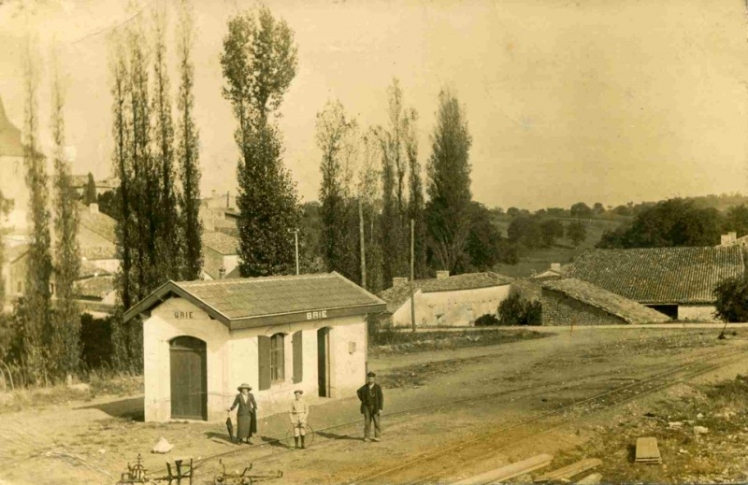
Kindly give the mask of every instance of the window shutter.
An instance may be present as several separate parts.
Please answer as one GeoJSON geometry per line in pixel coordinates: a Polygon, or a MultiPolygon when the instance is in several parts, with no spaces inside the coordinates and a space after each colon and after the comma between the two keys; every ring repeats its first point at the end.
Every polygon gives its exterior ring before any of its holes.
{"type": "Polygon", "coordinates": [[[293,343],[293,383],[301,383],[303,379],[303,356],[302,335],[302,331],[299,331],[293,334],[292,345],[293,343]]]}
{"type": "Polygon", "coordinates": [[[270,338],[265,336],[258,336],[258,352],[259,360],[258,364],[259,372],[259,390],[266,390],[270,388],[271,379],[270,370],[270,338]]]}

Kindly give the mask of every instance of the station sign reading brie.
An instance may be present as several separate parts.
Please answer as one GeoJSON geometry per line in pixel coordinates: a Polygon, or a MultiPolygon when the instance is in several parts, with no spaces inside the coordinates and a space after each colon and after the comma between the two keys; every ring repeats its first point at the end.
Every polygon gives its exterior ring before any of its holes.
{"type": "Polygon", "coordinates": [[[192,319],[194,318],[193,313],[192,311],[174,311],[174,318],[177,319],[192,319]]]}
{"type": "Polygon", "coordinates": [[[319,319],[323,318],[327,318],[327,312],[328,311],[324,310],[323,311],[319,311],[309,312],[306,313],[306,319],[309,320],[319,319]]]}

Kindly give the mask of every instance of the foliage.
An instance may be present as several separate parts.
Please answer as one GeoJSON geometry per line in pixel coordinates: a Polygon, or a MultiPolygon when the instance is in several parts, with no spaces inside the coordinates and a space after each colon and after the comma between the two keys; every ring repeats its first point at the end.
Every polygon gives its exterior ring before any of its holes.
{"type": "Polygon", "coordinates": [[[88,172],[87,182],[84,190],[83,199],[83,203],[87,206],[93,203],[97,202],[96,184],[92,173],[88,172]]]}
{"type": "Polygon", "coordinates": [[[38,115],[37,96],[39,80],[38,61],[33,46],[29,45],[24,60],[24,131],[25,135],[24,152],[24,160],[27,168],[26,182],[30,195],[29,207],[31,214],[31,238],[27,262],[25,311],[21,314],[23,318],[23,351],[22,358],[33,382],[39,383],[46,378],[46,368],[45,337],[49,335],[51,304],[50,282],[52,271],[50,224],[50,216],[48,208],[48,197],[46,165],[38,137],[38,115]]]}
{"type": "Polygon", "coordinates": [[[579,246],[580,243],[586,240],[587,236],[587,229],[584,223],[580,221],[574,221],[569,223],[566,227],[566,236],[572,243],[575,248],[579,246]]]}
{"type": "Polygon", "coordinates": [[[283,20],[277,21],[268,9],[263,7],[255,14],[249,12],[232,17],[228,25],[229,31],[223,42],[224,46],[221,63],[226,85],[223,89],[223,96],[230,101],[239,125],[234,136],[241,153],[237,171],[239,190],[237,204],[239,208],[240,260],[239,268],[242,276],[259,276],[291,272],[294,265],[294,248],[288,232],[297,227],[299,215],[296,200],[296,192],[289,173],[283,166],[281,158],[282,146],[277,128],[268,117],[278,110],[284,95],[296,73],[297,51],[293,38],[293,32],[283,20]]]}
{"type": "Polygon", "coordinates": [[[189,0],[182,0],[180,7],[180,21],[177,45],[180,79],[177,105],[179,116],[177,131],[178,142],[176,155],[179,165],[179,177],[182,187],[178,199],[183,259],[182,278],[186,280],[195,280],[200,278],[204,258],[202,244],[202,224],[199,217],[200,201],[200,186],[201,174],[199,158],[200,143],[199,132],[194,120],[194,97],[193,93],[194,77],[194,65],[192,59],[192,49],[195,37],[193,11],[189,0]]]}
{"type": "Polygon", "coordinates": [[[428,273],[427,262],[427,232],[425,214],[425,206],[424,191],[421,166],[418,160],[418,145],[417,122],[418,116],[416,110],[411,108],[409,116],[406,116],[405,133],[405,147],[408,161],[409,181],[408,218],[414,222],[414,278],[419,279],[426,278],[428,273]]]}
{"type": "Polygon", "coordinates": [[[319,247],[327,271],[337,271],[353,281],[360,282],[360,273],[358,249],[359,237],[357,214],[357,201],[352,198],[351,182],[357,155],[358,134],[356,121],[346,117],[345,110],[340,102],[328,102],[323,111],[317,114],[317,144],[322,153],[321,165],[322,181],[319,192],[321,224],[319,247]]]}
{"type": "Polygon", "coordinates": [[[119,194],[120,188],[116,187],[112,190],[108,190],[98,195],[97,200],[100,212],[110,217],[116,221],[118,217],[120,217],[121,213],[118,207],[118,204],[121,197],[119,194]]]}
{"type": "Polygon", "coordinates": [[[500,324],[500,320],[496,316],[492,314],[485,314],[475,320],[475,326],[477,327],[492,326],[496,326],[500,324]]]}
{"type": "Polygon", "coordinates": [[[505,240],[501,237],[501,233],[497,226],[492,222],[491,213],[483,204],[473,201],[469,207],[470,226],[468,239],[465,250],[469,260],[468,271],[489,271],[499,262],[511,264],[516,260],[516,251],[512,253],[510,247],[505,240]]]}
{"type": "Polygon", "coordinates": [[[507,235],[510,242],[521,246],[528,249],[539,249],[543,244],[543,234],[539,217],[526,215],[517,215],[511,222],[507,230],[507,235]]]}
{"type": "Polygon", "coordinates": [[[430,247],[433,254],[434,264],[453,273],[459,273],[463,267],[466,258],[465,249],[469,235],[469,205],[471,200],[469,151],[473,140],[469,133],[464,111],[455,95],[449,91],[440,91],[436,126],[432,140],[432,150],[427,169],[428,182],[427,189],[430,199],[426,209],[427,225],[430,238],[430,247]]]}
{"type": "Polygon", "coordinates": [[[614,231],[606,231],[597,246],[601,248],[669,247],[678,246],[711,246],[719,243],[722,226],[720,215],[715,208],[697,208],[692,201],[677,198],[660,202],[653,206],[645,209],[635,217],[631,223],[620,227],[614,231]]]}
{"type": "MultiPolygon", "coordinates": [[[[55,310],[51,317],[51,327],[49,349],[49,368],[52,374],[61,377],[78,372],[80,359],[80,314],[75,298],[74,284],[80,272],[80,252],[77,239],[79,220],[76,197],[72,182],[70,165],[64,157],[65,138],[63,109],[64,105],[64,89],[61,83],[59,70],[55,70],[55,77],[52,89],[52,129],[55,146],[54,162],[55,172],[55,213],[54,226],[56,238],[55,247],[55,285],[56,301],[55,310]]],[[[87,187],[86,197],[91,201],[92,195],[87,187]]],[[[89,188],[94,178],[89,173],[89,188]]],[[[93,200],[95,200],[95,183],[93,189],[93,200]]]]}
{"type": "Polygon", "coordinates": [[[724,232],[733,231],[737,232],[737,237],[741,237],[748,234],[748,205],[743,204],[743,205],[731,207],[725,212],[723,226],[724,232]]]}
{"type": "Polygon", "coordinates": [[[155,250],[152,254],[152,263],[158,274],[157,285],[168,279],[175,280],[182,280],[183,253],[180,238],[179,221],[175,185],[176,177],[174,165],[174,128],[167,61],[166,38],[166,12],[162,4],[154,8],[153,16],[154,38],[153,61],[154,83],[151,104],[151,111],[153,115],[152,137],[153,175],[154,187],[148,187],[151,194],[151,198],[155,200],[154,217],[150,219],[151,230],[155,230],[151,244],[155,245],[155,250]]]}
{"type": "Polygon", "coordinates": [[[519,325],[542,325],[542,302],[533,300],[526,300],[516,293],[512,293],[505,299],[500,304],[498,309],[499,319],[502,325],[514,326],[519,325]]]}
{"type": "Polygon", "coordinates": [[[552,247],[556,240],[564,236],[564,226],[558,219],[545,219],[540,224],[540,228],[542,243],[544,247],[552,247]]]}
{"type": "Polygon", "coordinates": [[[717,285],[713,291],[716,300],[715,304],[716,310],[715,315],[722,320],[726,322],[748,322],[748,276],[743,276],[730,278],[722,281],[717,285]]]}
{"type": "Polygon", "coordinates": [[[108,317],[101,319],[97,319],[88,313],[84,313],[80,316],[81,340],[81,360],[87,370],[105,368],[111,365],[113,349],[112,340],[112,317],[108,317]]]}
{"type": "Polygon", "coordinates": [[[593,215],[593,211],[588,205],[583,202],[579,202],[571,205],[570,212],[572,217],[583,218],[588,218],[593,215]]]}

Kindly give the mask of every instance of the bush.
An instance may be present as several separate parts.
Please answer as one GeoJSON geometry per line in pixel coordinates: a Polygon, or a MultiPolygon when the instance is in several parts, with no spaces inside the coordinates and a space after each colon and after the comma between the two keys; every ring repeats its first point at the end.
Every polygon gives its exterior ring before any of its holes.
{"type": "Polygon", "coordinates": [[[713,293],[716,298],[716,316],[726,322],[748,322],[748,276],[743,276],[726,279],[716,286],[713,293]]]}
{"type": "Polygon", "coordinates": [[[539,301],[531,301],[524,299],[517,293],[511,295],[501,302],[498,309],[500,324],[509,326],[524,325],[542,325],[542,303],[539,301]]]}
{"type": "Polygon", "coordinates": [[[81,357],[84,364],[87,369],[99,369],[111,366],[113,349],[112,342],[112,317],[108,317],[103,319],[97,319],[87,313],[81,314],[81,332],[80,336],[81,344],[81,357]]]}
{"type": "Polygon", "coordinates": [[[484,314],[475,321],[475,327],[492,326],[496,326],[500,324],[499,319],[495,315],[491,314],[484,314]]]}

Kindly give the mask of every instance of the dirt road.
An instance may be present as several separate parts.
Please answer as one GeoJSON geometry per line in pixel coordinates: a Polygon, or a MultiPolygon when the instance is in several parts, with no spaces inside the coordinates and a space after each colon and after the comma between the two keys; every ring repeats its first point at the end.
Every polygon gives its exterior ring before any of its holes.
{"type": "MultiPolygon", "coordinates": [[[[219,469],[218,458],[205,459],[220,454],[228,470],[237,470],[252,462],[256,471],[283,470],[283,483],[349,483],[410,460],[524,421],[627,383],[634,383],[680,364],[701,361],[738,349],[748,348],[748,329],[729,341],[716,339],[719,329],[615,329],[562,330],[546,338],[489,347],[474,347],[455,350],[381,356],[370,360],[370,368],[378,370],[386,389],[383,442],[363,443],[357,402],[354,398],[325,402],[313,402],[310,424],[317,430],[313,447],[297,452],[274,440],[286,436],[288,416],[272,416],[260,421],[261,446],[237,446],[220,443],[227,433],[222,423],[144,423],[129,418],[143,403],[138,397],[106,402],[77,403],[0,415],[0,479],[19,484],[114,484],[125,467],[141,452],[151,475],[160,475],[167,460],[189,456],[199,464],[196,483],[210,483],[219,469]],[[176,446],[169,455],[153,455],[148,452],[161,436],[176,446]]],[[[585,442],[594,432],[594,427],[632,409],[628,406],[594,413],[565,413],[552,422],[541,420],[515,428],[474,451],[479,460],[464,454],[433,480],[452,478],[483,470],[539,452],[553,452],[585,442]],[[566,418],[571,424],[533,438],[527,437],[557,424],[566,418]]],[[[421,472],[433,471],[433,462],[413,466],[416,474],[388,475],[373,483],[406,483],[421,472]]],[[[724,377],[748,370],[748,358],[720,372],[724,377]]]]}

